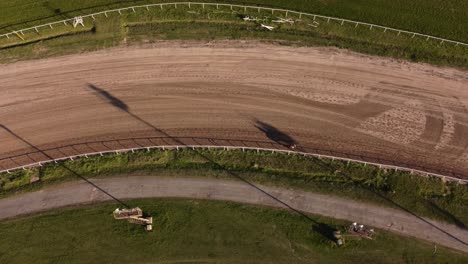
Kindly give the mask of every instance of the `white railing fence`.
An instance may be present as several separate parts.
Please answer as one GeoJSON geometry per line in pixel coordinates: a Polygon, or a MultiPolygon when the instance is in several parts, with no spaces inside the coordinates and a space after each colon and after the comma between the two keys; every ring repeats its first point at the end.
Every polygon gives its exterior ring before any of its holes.
{"type": "MultiPolygon", "coordinates": [[[[190,7],[196,6],[204,8],[207,6],[226,7],[243,9],[246,13],[248,9],[257,11],[264,10],[271,12],[272,14],[282,12],[286,17],[290,14],[294,14],[300,18],[304,16],[315,19],[320,18],[327,20],[328,22],[332,20],[342,24],[347,23],[352,24],[356,27],[360,25],[368,27],[371,29],[381,29],[383,32],[392,31],[397,33],[397,35],[404,34],[410,35],[412,38],[417,37],[425,38],[427,40],[433,40],[440,41],[440,44],[445,43],[450,43],[456,46],[460,45],[464,46],[468,46],[468,43],[442,38],[425,34],[398,29],[375,24],[373,24],[357,21],[334,17],[283,9],[257,6],[243,5],[232,4],[214,3],[186,2],[174,2],[172,3],[163,3],[142,5],[119,8],[80,16],[83,18],[91,18],[94,20],[96,16],[103,15],[107,17],[109,13],[118,13],[121,15],[123,11],[127,11],[136,12],[136,9],[145,9],[149,10],[150,7],[158,7],[162,9],[166,6],[173,6],[175,7],[183,5],[190,7]]],[[[39,29],[45,27],[53,28],[54,25],[63,24],[67,25],[72,24],[75,18],[67,19],[26,28],[10,32],[5,34],[1,34],[0,37],[10,38],[10,36],[20,36],[19,34],[23,35],[27,31],[34,31],[39,32],[39,29]]]]}
{"type": "Polygon", "coordinates": [[[17,170],[32,168],[37,167],[41,167],[45,164],[52,163],[56,163],[67,160],[73,160],[79,158],[87,158],[91,156],[102,156],[106,154],[115,154],[155,149],[161,150],[198,149],[206,149],[239,150],[243,151],[247,150],[261,152],[259,151],[265,152],[280,153],[290,155],[299,155],[311,157],[351,162],[367,165],[372,165],[376,167],[402,171],[419,174],[419,175],[429,177],[436,177],[448,181],[455,181],[461,184],[468,184],[468,180],[461,179],[449,176],[409,168],[370,162],[326,155],[311,153],[290,150],[250,147],[225,146],[209,145],[169,145],[163,146],[157,145],[159,146],[152,146],[111,150],[87,153],[63,157],[61,158],[46,160],[12,168],[0,171],[0,173],[10,173],[17,170]]]}

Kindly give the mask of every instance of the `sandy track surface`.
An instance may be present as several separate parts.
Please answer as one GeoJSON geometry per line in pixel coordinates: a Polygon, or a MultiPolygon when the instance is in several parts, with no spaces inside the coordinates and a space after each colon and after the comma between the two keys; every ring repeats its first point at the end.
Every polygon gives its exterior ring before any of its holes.
{"type": "MultiPolygon", "coordinates": [[[[388,230],[422,239],[456,249],[468,252],[468,230],[451,225],[421,218],[400,210],[385,208],[331,196],[316,194],[294,190],[276,188],[258,185],[251,185],[244,182],[213,179],[171,178],[144,176],[131,176],[114,178],[94,179],[93,182],[119,199],[155,197],[178,197],[223,200],[287,208],[289,207],[295,210],[363,223],[375,227],[388,230]]],[[[111,198],[89,184],[80,181],[68,183],[39,191],[23,194],[0,200],[0,219],[76,204],[97,202],[109,200],[111,198]]]]}
{"type": "Polygon", "coordinates": [[[324,48],[294,48],[251,43],[195,44],[165,43],[156,47],[111,49],[97,52],[36,61],[19,62],[0,66],[0,122],[6,129],[0,128],[0,167],[5,168],[38,160],[29,156],[19,161],[6,158],[34,150],[28,144],[43,148],[51,148],[70,144],[119,138],[168,136],[175,137],[197,137],[260,140],[269,140],[267,133],[255,127],[257,119],[292,137],[301,147],[321,149],[392,161],[398,164],[427,169],[444,173],[452,172],[468,177],[468,73],[452,69],[442,69],[424,65],[403,63],[324,48]]]}

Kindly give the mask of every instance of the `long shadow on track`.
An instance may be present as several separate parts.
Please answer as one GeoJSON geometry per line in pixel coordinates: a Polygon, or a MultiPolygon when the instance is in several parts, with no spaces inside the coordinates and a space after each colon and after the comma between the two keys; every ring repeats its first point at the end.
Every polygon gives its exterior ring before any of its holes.
{"type": "MultiPolygon", "coordinates": [[[[319,223],[293,207],[264,190],[248,180],[224,167],[197,150],[194,150],[195,153],[214,165],[216,169],[219,169],[227,172],[230,176],[243,182],[274,200],[279,204],[304,217],[313,223],[313,230],[317,231],[328,239],[333,239],[333,229],[329,227],[325,228],[319,223]]],[[[148,122],[131,112],[129,106],[119,99],[105,90],[92,84],[88,84],[88,89],[94,92],[102,100],[124,112],[136,120],[144,124],[159,133],[173,140],[181,145],[186,145],[178,139],[171,136],[167,133],[148,122]]],[[[282,145],[286,144],[290,146],[297,143],[293,138],[271,125],[256,119],[256,127],[262,131],[265,132],[266,136],[282,145]]],[[[468,246],[468,243],[460,239],[459,238],[411,211],[403,206],[390,199],[372,188],[367,187],[368,190],[402,210],[414,216],[424,223],[428,224],[443,233],[466,246],[468,246]]],[[[321,166],[329,170],[335,170],[330,165],[319,159],[318,159],[321,166]]],[[[346,177],[350,177],[349,173],[343,172],[346,177]]],[[[457,219],[456,223],[462,222],[457,219]]],[[[465,226],[459,226],[463,228],[465,226]]]]}
{"type": "MultiPolygon", "coordinates": [[[[64,164],[62,163],[58,163],[59,165],[60,166],[69,172],[73,175],[81,179],[100,191],[111,198],[112,199],[125,207],[130,208],[130,206],[124,202],[114,196],[91,181],[87,178],[81,175],[64,164]]],[[[43,151],[28,141],[17,134],[4,125],[0,124],[0,127],[16,138],[30,147],[41,153],[48,158],[52,160],[53,158],[43,151]]]]}
{"type": "MultiPolygon", "coordinates": [[[[197,150],[195,148],[193,151],[202,158],[214,165],[214,168],[220,170],[224,171],[233,178],[241,181],[270,198],[282,206],[300,215],[312,223],[312,230],[320,234],[326,239],[334,241],[333,233],[335,230],[331,227],[325,224],[316,221],[307,215],[291,206],[287,203],[283,201],[239,175],[231,171],[197,150]]],[[[144,124],[155,131],[173,140],[180,145],[187,145],[177,138],[173,137],[164,131],[156,127],[150,123],[144,120],[130,111],[130,107],[121,100],[105,90],[92,84],[88,84],[87,88],[97,95],[100,99],[124,112],[136,120],[144,124]]]]}

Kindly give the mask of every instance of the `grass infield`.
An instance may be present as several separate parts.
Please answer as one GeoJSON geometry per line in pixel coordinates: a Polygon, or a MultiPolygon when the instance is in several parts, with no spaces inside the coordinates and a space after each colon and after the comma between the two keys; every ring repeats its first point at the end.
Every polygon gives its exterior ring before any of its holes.
{"type": "Polygon", "coordinates": [[[466,263],[468,259],[467,255],[420,241],[395,235],[381,230],[376,230],[375,240],[347,240],[345,246],[337,248],[328,236],[335,230],[343,230],[350,223],[311,215],[309,220],[303,216],[283,210],[226,202],[195,200],[161,199],[150,199],[146,200],[131,200],[130,204],[137,204],[149,215],[153,216],[153,231],[148,233],[140,226],[130,224],[125,220],[113,220],[112,211],[118,206],[114,204],[103,204],[77,208],[65,209],[0,222],[0,263],[179,263],[183,262],[198,263],[212,262],[221,263],[446,263],[466,263]]]}

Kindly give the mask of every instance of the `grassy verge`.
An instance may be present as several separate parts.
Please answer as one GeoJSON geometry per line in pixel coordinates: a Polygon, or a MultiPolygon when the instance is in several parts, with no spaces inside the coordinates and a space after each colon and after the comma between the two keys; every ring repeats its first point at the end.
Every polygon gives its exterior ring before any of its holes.
{"type": "MultiPolygon", "coordinates": [[[[253,39],[271,42],[279,42],[286,45],[315,46],[333,46],[370,54],[392,57],[441,65],[447,65],[468,68],[468,48],[463,46],[456,46],[446,43],[441,45],[439,42],[408,36],[365,27],[339,23],[316,18],[319,27],[311,27],[314,18],[303,17],[293,25],[283,24],[275,24],[271,21],[279,17],[285,17],[284,13],[259,12],[252,10],[222,8],[208,7],[204,9],[197,7],[178,6],[178,9],[171,6],[163,9],[151,8],[149,12],[145,9],[137,9],[135,13],[131,12],[124,12],[121,16],[116,13],[97,17],[96,20],[85,19],[85,24],[93,30],[89,34],[66,36],[29,45],[24,45],[24,41],[16,37],[0,39],[0,46],[11,46],[17,44],[22,46],[0,49],[0,62],[9,62],[21,59],[38,58],[90,50],[113,46],[123,43],[137,44],[165,40],[176,40],[253,39]],[[274,31],[266,31],[260,27],[259,22],[245,22],[241,19],[244,14],[264,19],[263,23],[277,26],[274,31]]],[[[24,38],[37,40],[39,34],[45,39],[51,38],[48,29],[43,32],[38,33],[34,31],[26,32],[24,38]]]]}
{"type": "Polygon", "coordinates": [[[0,262],[7,263],[142,263],[180,262],[263,263],[434,263],[466,263],[468,259],[466,255],[439,247],[434,255],[434,245],[377,230],[376,240],[348,240],[344,247],[336,248],[327,237],[335,230],[344,230],[346,222],[311,215],[311,220],[302,216],[285,211],[226,202],[191,200],[149,200],[133,200],[130,204],[138,204],[145,212],[153,217],[154,224],[152,233],[145,232],[141,226],[133,225],[123,220],[115,221],[110,213],[116,208],[116,204],[104,204],[76,209],[67,209],[45,213],[34,217],[27,217],[0,222],[0,262]]]}
{"type": "MultiPolygon", "coordinates": [[[[414,0],[410,2],[402,0],[278,0],[231,0],[227,1],[215,0],[201,1],[197,2],[220,2],[238,4],[260,5],[273,7],[290,9],[299,11],[326,15],[372,23],[414,31],[462,41],[468,41],[468,33],[463,22],[467,18],[468,2],[461,0],[448,0],[444,1],[434,0],[414,0]]],[[[177,2],[176,0],[95,0],[79,1],[57,0],[1,0],[0,5],[0,34],[31,26],[59,20],[85,14],[121,7],[154,3],[177,2]]]]}
{"type": "Polygon", "coordinates": [[[407,173],[380,169],[376,167],[342,162],[317,159],[299,156],[247,151],[198,150],[164,151],[153,150],[131,153],[93,157],[71,161],[66,161],[62,164],[51,164],[38,168],[1,175],[0,180],[1,194],[8,195],[12,193],[38,189],[48,184],[77,179],[64,166],[85,177],[129,174],[133,173],[172,176],[191,176],[233,179],[233,174],[253,182],[340,196],[381,205],[403,209],[419,215],[455,224],[464,227],[468,224],[468,186],[450,182],[445,183],[437,178],[427,178],[407,173]],[[39,177],[42,181],[38,184],[29,184],[30,177],[39,177]]]}

